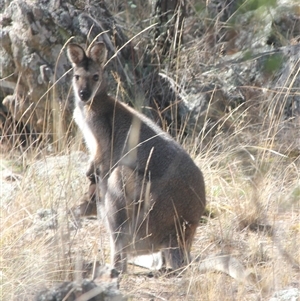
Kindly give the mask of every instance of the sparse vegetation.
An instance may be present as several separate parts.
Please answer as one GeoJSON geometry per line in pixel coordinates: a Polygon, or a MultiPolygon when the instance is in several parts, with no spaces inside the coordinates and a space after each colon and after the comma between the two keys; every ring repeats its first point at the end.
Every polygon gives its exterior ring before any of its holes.
{"type": "MultiPolygon", "coordinates": [[[[204,173],[208,203],[206,213],[198,230],[192,249],[193,256],[203,258],[213,254],[230,254],[241,261],[253,277],[254,283],[240,283],[226,275],[209,271],[202,274],[197,268],[197,262],[178,276],[154,273],[151,279],[146,271],[134,266],[121,278],[120,290],[132,300],[269,300],[274,291],[294,287],[300,289],[299,276],[300,254],[300,121],[299,116],[288,118],[284,115],[284,103],[278,100],[288,101],[288,96],[300,94],[299,90],[290,90],[287,81],[286,86],[265,94],[265,99],[257,98],[261,90],[256,82],[247,90],[241,103],[216,106],[217,90],[212,95],[208,108],[200,118],[203,122],[201,130],[196,126],[192,132],[186,131],[184,122],[175,137],[184,145],[204,173]]],[[[12,131],[2,132],[0,167],[1,180],[0,193],[0,299],[5,301],[16,300],[33,300],[35,294],[42,289],[66,280],[75,280],[82,277],[81,272],[85,263],[109,263],[109,250],[108,235],[103,225],[97,219],[82,219],[80,227],[68,212],[77,203],[89,185],[85,173],[87,157],[81,152],[84,148],[79,138],[65,138],[65,151],[57,152],[57,141],[48,144],[47,134],[51,131],[47,122],[43,143],[31,143],[22,146],[12,131]]],[[[173,67],[166,74],[188,92],[202,79],[202,70],[209,64],[213,64],[217,50],[223,48],[223,42],[212,44],[211,35],[232,27],[232,23],[208,19],[203,19],[205,4],[190,5],[189,9],[194,12],[193,23],[207,22],[206,32],[198,33],[199,39],[190,39],[176,57],[173,67]],[[210,49],[216,50],[213,56],[210,49]]],[[[131,37],[144,27],[139,22],[146,18],[143,7],[134,1],[127,1],[123,12],[113,12],[126,20],[138,10],[141,19],[135,20],[136,24],[128,26],[128,33],[131,37]]],[[[265,68],[273,74],[282,62],[275,57],[266,62],[265,68]]],[[[264,2],[273,5],[273,1],[249,1],[248,6],[254,8],[264,2]]],[[[292,81],[299,77],[299,71],[291,70],[288,76],[292,81]]],[[[110,8],[119,7],[114,1],[110,8]]],[[[197,97],[202,91],[194,91],[197,97]]],[[[58,139],[63,139],[61,133],[58,139]]]]}

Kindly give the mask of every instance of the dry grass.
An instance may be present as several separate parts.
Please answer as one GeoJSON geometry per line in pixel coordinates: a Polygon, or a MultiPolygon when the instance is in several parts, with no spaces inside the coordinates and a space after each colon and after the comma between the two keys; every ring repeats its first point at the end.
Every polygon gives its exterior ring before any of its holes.
{"type": "MultiPolygon", "coordinates": [[[[223,274],[210,272],[200,273],[194,266],[179,276],[158,275],[150,279],[145,272],[133,266],[129,274],[122,277],[121,290],[131,296],[131,300],[200,300],[241,300],[266,300],[273,291],[289,287],[299,287],[298,269],[300,254],[300,242],[296,239],[300,233],[300,186],[299,157],[290,157],[280,153],[269,147],[268,142],[264,146],[261,141],[268,141],[274,137],[263,136],[267,131],[260,133],[247,126],[230,134],[222,133],[216,135],[206,145],[199,140],[202,150],[192,141],[184,140],[185,145],[205,175],[208,201],[207,214],[200,226],[193,247],[193,255],[203,258],[212,254],[231,254],[242,262],[255,276],[258,281],[256,285],[240,283],[223,274]],[[242,139],[250,135],[252,139],[242,139]]],[[[6,199],[1,200],[1,289],[2,300],[31,300],[34,293],[46,286],[50,286],[60,281],[79,277],[80,262],[85,261],[92,262],[96,260],[102,263],[109,261],[108,236],[104,227],[95,220],[84,220],[82,228],[76,228],[67,211],[76,204],[88,185],[83,174],[87,158],[80,153],[56,154],[50,159],[40,151],[20,154],[15,149],[8,154],[1,154],[2,189],[14,184],[14,189],[6,199]],[[50,223],[41,222],[40,208],[54,210],[48,215],[53,222],[53,228],[50,223]],[[7,175],[10,169],[17,179],[13,181],[8,181],[7,175]]]]}
{"type": "MultiPolygon", "coordinates": [[[[242,262],[256,278],[257,284],[240,283],[224,274],[211,272],[201,273],[197,270],[196,263],[179,276],[157,275],[150,279],[147,272],[133,266],[127,275],[122,276],[120,289],[134,300],[267,300],[274,291],[291,287],[299,287],[300,237],[300,171],[299,144],[292,137],[298,139],[300,124],[291,125],[273,112],[256,113],[267,107],[265,102],[263,108],[257,104],[242,106],[221,116],[213,128],[208,128],[209,114],[204,117],[202,132],[195,132],[187,138],[180,134],[178,139],[190,153],[204,173],[208,198],[207,213],[199,227],[192,250],[194,256],[203,258],[212,254],[231,254],[242,262]],[[285,137],[281,135],[281,129],[289,127],[285,137]],[[230,131],[226,131],[228,122],[230,120],[230,131]],[[255,123],[250,122],[255,114],[255,123]]],[[[104,227],[96,220],[82,220],[82,228],[77,228],[67,211],[78,202],[88,185],[84,175],[87,158],[74,150],[79,150],[78,143],[70,142],[67,151],[61,153],[53,152],[48,144],[44,150],[31,145],[25,150],[16,144],[2,151],[0,161],[1,185],[0,223],[1,227],[0,246],[0,292],[1,300],[31,300],[36,292],[55,283],[80,277],[81,262],[109,262],[108,236],[104,227]],[[49,209],[46,213],[39,209],[49,209]]],[[[178,62],[177,69],[170,77],[177,79],[178,83],[189,86],[193,69],[196,80],[201,73],[197,66],[184,66],[192,57],[194,62],[206,61],[207,49],[198,49],[197,44],[209,45],[197,40],[178,62]]]]}

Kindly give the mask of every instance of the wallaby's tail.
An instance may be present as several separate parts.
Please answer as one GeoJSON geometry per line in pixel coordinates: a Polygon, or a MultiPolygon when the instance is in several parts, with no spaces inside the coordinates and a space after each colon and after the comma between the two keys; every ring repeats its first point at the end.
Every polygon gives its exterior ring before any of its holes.
{"type": "Polygon", "coordinates": [[[210,271],[217,271],[225,273],[240,282],[246,282],[252,284],[256,284],[256,278],[254,274],[246,270],[246,269],[239,260],[235,258],[230,255],[216,255],[209,257],[205,258],[203,261],[199,260],[199,265],[198,267],[201,272],[210,271]]]}

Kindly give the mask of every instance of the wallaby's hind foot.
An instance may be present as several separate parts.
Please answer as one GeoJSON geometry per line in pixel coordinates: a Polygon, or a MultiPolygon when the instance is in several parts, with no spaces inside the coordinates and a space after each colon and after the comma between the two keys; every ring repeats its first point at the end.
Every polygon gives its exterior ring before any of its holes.
{"type": "Polygon", "coordinates": [[[111,263],[113,263],[113,267],[118,271],[124,273],[128,272],[127,271],[127,253],[124,249],[123,244],[123,238],[120,237],[116,238],[117,237],[117,235],[116,235],[111,238],[112,239],[117,238],[115,239],[118,241],[111,241],[111,250],[110,248],[111,254],[111,263]]]}
{"type": "Polygon", "coordinates": [[[164,265],[163,267],[168,271],[175,271],[181,268],[186,262],[186,260],[183,254],[182,250],[181,250],[178,248],[169,248],[162,251],[164,265]]]}
{"type": "Polygon", "coordinates": [[[167,270],[171,270],[175,271],[187,265],[191,262],[191,256],[190,252],[193,238],[195,234],[197,228],[197,224],[191,225],[181,221],[177,223],[177,232],[176,237],[173,238],[173,243],[170,243],[170,247],[162,250],[163,261],[165,266],[167,270]]]}

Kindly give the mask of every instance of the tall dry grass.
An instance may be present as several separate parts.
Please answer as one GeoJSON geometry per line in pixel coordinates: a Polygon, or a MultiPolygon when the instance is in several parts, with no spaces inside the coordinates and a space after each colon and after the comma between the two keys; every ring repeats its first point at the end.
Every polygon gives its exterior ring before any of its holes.
{"type": "MultiPolygon", "coordinates": [[[[162,275],[150,279],[143,274],[131,274],[124,276],[121,282],[121,289],[135,298],[146,300],[151,297],[158,300],[258,300],[265,300],[273,291],[298,285],[300,249],[298,237],[300,233],[299,207],[300,199],[300,184],[299,157],[288,151],[284,153],[277,150],[282,142],[276,138],[277,131],[267,127],[266,120],[259,127],[265,129],[259,132],[258,125],[240,121],[251,111],[242,107],[223,118],[235,120],[236,125],[231,133],[223,131],[221,126],[215,125],[218,129],[211,139],[206,139],[206,132],[196,134],[194,139],[185,138],[181,141],[204,173],[208,198],[207,213],[199,227],[192,251],[194,256],[204,258],[212,254],[230,254],[241,261],[254,276],[258,282],[254,285],[240,283],[223,274],[209,272],[202,274],[195,267],[188,269],[181,277],[170,277],[162,275]]],[[[88,184],[84,174],[87,158],[80,153],[69,149],[64,152],[48,154],[45,150],[31,146],[25,151],[21,152],[16,149],[1,154],[2,191],[12,184],[14,188],[6,199],[1,199],[1,284],[0,289],[2,300],[31,300],[34,293],[45,287],[64,280],[80,277],[81,261],[109,263],[108,236],[104,228],[95,220],[82,221],[83,225],[80,229],[68,214],[68,210],[78,203],[88,184]],[[17,179],[13,181],[7,177],[10,173],[17,179]]],[[[277,128],[282,125],[278,123],[269,123],[277,128]]],[[[224,124],[222,118],[218,124],[224,124]]]]}
{"type": "MultiPolygon", "coordinates": [[[[206,213],[199,227],[192,251],[194,256],[204,258],[212,254],[230,254],[241,261],[255,279],[255,284],[239,282],[223,274],[211,272],[199,273],[196,262],[180,276],[156,275],[152,278],[147,277],[147,272],[141,272],[133,267],[130,273],[122,277],[121,290],[131,296],[129,300],[267,300],[273,292],[284,288],[299,287],[300,233],[300,174],[299,143],[299,123],[284,120],[283,111],[267,110],[268,103],[274,103],[277,94],[261,103],[249,101],[221,115],[215,125],[210,123],[209,107],[203,118],[203,128],[186,137],[183,132],[179,133],[177,139],[189,152],[203,172],[206,184],[208,203],[206,213]]],[[[35,293],[44,288],[65,280],[80,278],[84,262],[109,262],[109,251],[108,236],[104,227],[96,220],[83,220],[80,228],[68,213],[69,209],[78,203],[81,196],[86,190],[88,183],[84,175],[87,159],[79,150],[83,149],[80,139],[68,140],[58,152],[54,144],[43,143],[38,145],[31,142],[25,147],[21,147],[14,134],[2,132],[2,137],[6,137],[8,147],[2,148],[0,166],[1,176],[0,257],[1,263],[0,292],[1,300],[32,300],[35,293]]],[[[191,80],[189,70],[182,65],[185,58],[183,53],[178,59],[174,73],[169,73],[170,78],[176,78],[181,85],[188,86],[191,80]]],[[[199,49],[199,44],[209,47],[204,40],[191,45],[186,61],[192,57],[197,61],[206,60],[208,48],[199,49]]],[[[57,115],[50,114],[46,124],[57,123],[57,115]]],[[[45,133],[51,134],[52,129],[45,128],[45,133]]],[[[195,69],[196,75],[200,76],[201,70],[195,69]]],[[[60,133],[59,139],[64,139],[60,133]]]]}

